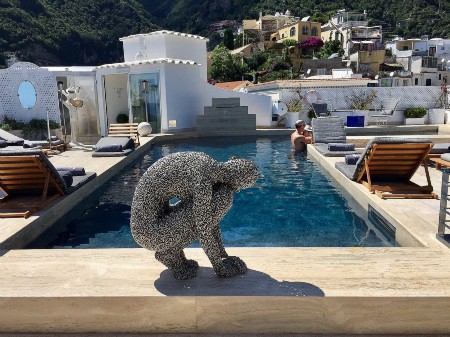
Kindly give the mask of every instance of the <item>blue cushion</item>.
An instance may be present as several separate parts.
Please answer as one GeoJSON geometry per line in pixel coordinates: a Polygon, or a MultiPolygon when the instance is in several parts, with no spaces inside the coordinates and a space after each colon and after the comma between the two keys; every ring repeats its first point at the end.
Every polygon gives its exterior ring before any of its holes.
{"type": "Polygon", "coordinates": [[[64,181],[67,187],[69,187],[71,186],[73,182],[73,178],[71,173],[68,171],[58,171],[58,173],[64,181]]]}
{"type": "Polygon", "coordinates": [[[345,156],[345,163],[348,165],[356,165],[357,161],[359,160],[360,156],[359,154],[350,154],[345,156]]]}
{"type": "Polygon", "coordinates": [[[355,150],[355,146],[354,144],[340,143],[329,143],[328,145],[328,149],[331,151],[353,151],[355,150]]]}
{"type": "Polygon", "coordinates": [[[87,173],[85,173],[85,169],[82,167],[59,167],[55,169],[59,172],[62,171],[66,171],[71,173],[72,176],[83,176],[87,173]]]}
{"type": "Polygon", "coordinates": [[[122,150],[122,145],[118,144],[112,144],[108,145],[97,145],[95,151],[98,152],[121,152],[122,150]]]}

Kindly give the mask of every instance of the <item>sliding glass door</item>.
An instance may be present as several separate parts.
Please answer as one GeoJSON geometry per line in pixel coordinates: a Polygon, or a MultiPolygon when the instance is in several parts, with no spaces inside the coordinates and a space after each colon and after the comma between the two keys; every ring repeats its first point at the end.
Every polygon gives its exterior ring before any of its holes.
{"type": "Polygon", "coordinates": [[[149,122],[152,127],[152,133],[161,133],[161,127],[160,102],[159,79],[159,73],[147,73],[145,74],[129,74],[130,84],[130,99],[133,122],[149,122]]]}

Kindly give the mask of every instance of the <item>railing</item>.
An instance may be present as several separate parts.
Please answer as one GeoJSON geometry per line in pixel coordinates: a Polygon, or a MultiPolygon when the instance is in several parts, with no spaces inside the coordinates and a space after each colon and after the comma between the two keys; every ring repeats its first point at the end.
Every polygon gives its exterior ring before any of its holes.
{"type": "Polygon", "coordinates": [[[398,71],[383,71],[379,72],[379,77],[381,78],[386,77],[390,77],[390,73],[392,72],[394,73],[394,77],[410,77],[412,76],[412,72],[410,71],[400,71],[396,70],[398,71]]]}
{"type": "Polygon", "coordinates": [[[352,32],[351,37],[354,38],[380,38],[381,36],[381,34],[379,30],[374,30],[374,31],[356,32],[352,32]]]}
{"type": "Polygon", "coordinates": [[[364,27],[368,26],[368,21],[346,21],[348,22],[343,22],[339,24],[335,25],[342,28],[353,27],[364,26],[364,27]]]}
{"type": "Polygon", "coordinates": [[[448,169],[443,169],[442,172],[441,195],[440,200],[440,205],[439,220],[437,236],[441,240],[448,245],[448,241],[446,239],[445,229],[450,229],[449,225],[447,224],[450,220],[447,220],[447,215],[450,215],[449,209],[447,204],[449,200],[449,177],[450,173],[449,173],[448,169]]]}

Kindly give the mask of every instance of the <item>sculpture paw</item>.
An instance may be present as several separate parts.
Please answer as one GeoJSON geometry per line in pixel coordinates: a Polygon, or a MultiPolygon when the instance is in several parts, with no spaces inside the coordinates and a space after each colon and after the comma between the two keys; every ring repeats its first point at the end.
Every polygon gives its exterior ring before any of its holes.
{"type": "Polygon", "coordinates": [[[196,277],[198,268],[199,268],[198,262],[194,260],[187,260],[185,264],[181,267],[177,268],[176,270],[172,270],[173,275],[175,279],[180,280],[187,280],[196,277]]]}
{"type": "Polygon", "coordinates": [[[220,269],[216,271],[216,274],[220,277],[232,277],[238,275],[243,274],[247,271],[247,267],[244,261],[239,258],[239,257],[234,256],[230,256],[222,260],[223,265],[220,269]]]}

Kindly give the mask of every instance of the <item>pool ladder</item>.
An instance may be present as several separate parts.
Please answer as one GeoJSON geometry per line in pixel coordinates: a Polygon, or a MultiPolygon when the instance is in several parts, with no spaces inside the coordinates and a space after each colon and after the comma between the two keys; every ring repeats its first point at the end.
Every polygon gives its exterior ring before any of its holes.
{"type": "Polygon", "coordinates": [[[449,247],[450,247],[450,234],[445,234],[445,229],[450,229],[449,223],[450,219],[447,219],[447,216],[450,216],[450,207],[448,207],[448,201],[450,200],[449,193],[449,187],[450,169],[441,169],[442,171],[441,196],[440,201],[440,205],[439,220],[437,238],[449,247]]]}

